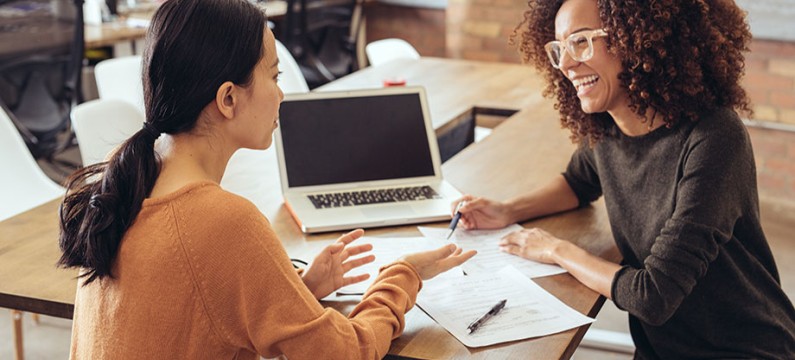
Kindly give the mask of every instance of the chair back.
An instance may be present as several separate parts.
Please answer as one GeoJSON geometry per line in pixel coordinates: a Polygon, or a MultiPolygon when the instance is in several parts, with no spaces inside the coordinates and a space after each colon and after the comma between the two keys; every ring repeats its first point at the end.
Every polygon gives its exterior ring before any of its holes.
{"type": "Polygon", "coordinates": [[[276,49],[279,62],[279,70],[281,73],[279,81],[279,85],[281,89],[285,94],[296,93],[304,93],[309,92],[309,88],[299,66],[289,51],[278,39],[276,42],[276,49]]]}
{"type": "Polygon", "coordinates": [[[369,63],[373,66],[377,66],[396,59],[401,59],[405,58],[410,59],[419,59],[420,55],[413,46],[404,40],[396,38],[390,38],[372,42],[367,45],[365,49],[369,63]]]}
{"type": "Polygon", "coordinates": [[[40,168],[5,110],[0,106],[0,166],[3,170],[0,174],[0,211],[0,221],[57,198],[64,195],[64,189],[53,182],[40,168]]]}
{"type": "Polygon", "coordinates": [[[100,99],[116,99],[125,101],[138,108],[141,113],[145,113],[144,106],[142,79],[142,56],[127,56],[125,57],[114,58],[98,62],[94,69],[98,93],[100,99]]]}
{"type": "Polygon", "coordinates": [[[279,38],[298,63],[310,88],[313,88],[348,74],[358,69],[356,42],[363,23],[361,20],[362,0],[287,0],[287,12],[285,16],[285,26],[279,38]]]}
{"type": "Polygon", "coordinates": [[[80,150],[84,167],[104,161],[110,152],[142,128],[145,117],[137,108],[125,101],[117,99],[97,99],[76,106],[72,114],[73,126],[80,150]]]}
{"type": "Polygon", "coordinates": [[[54,156],[68,146],[71,137],[58,137],[62,132],[69,129],[69,113],[73,105],[82,101],[81,90],[81,79],[84,50],[84,30],[82,8],[76,0],[0,0],[0,30],[3,39],[0,48],[0,100],[4,103],[5,109],[35,158],[40,158],[52,161],[54,156]]]}

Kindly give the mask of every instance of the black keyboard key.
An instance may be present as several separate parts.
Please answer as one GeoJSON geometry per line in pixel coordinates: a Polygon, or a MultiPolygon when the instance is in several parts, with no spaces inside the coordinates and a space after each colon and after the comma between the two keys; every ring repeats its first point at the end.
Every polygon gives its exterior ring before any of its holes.
{"type": "Polygon", "coordinates": [[[442,198],[429,186],[415,186],[417,187],[396,188],[377,190],[358,191],[337,193],[307,195],[308,198],[316,208],[327,208],[349,206],[374,204],[401,201],[410,201],[442,198]]]}

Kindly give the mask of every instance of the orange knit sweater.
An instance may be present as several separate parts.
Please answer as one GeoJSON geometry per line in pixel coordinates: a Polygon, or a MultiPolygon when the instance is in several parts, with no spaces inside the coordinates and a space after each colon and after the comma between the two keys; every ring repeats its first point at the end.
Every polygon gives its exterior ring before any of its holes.
{"type": "Polygon", "coordinates": [[[214,183],[204,182],[191,185],[167,196],[146,200],[134,224],[126,233],[113,268],[114,277],[96,281],[86,286],[78,286],[73,323],[71,355],[75,359],[257,359],[257,353],[270,358],[283,354],[292,359],[347,359],[382,358],[388,351],[391,340],[399,336],[404,328],[404,315],[414,304],[422,281],[411,265],[401,262],[385,267],[348,319],[333,309],[323,308],[304,285],[268,222],[255,206],[246,200],[223,190],[214,183]]]}

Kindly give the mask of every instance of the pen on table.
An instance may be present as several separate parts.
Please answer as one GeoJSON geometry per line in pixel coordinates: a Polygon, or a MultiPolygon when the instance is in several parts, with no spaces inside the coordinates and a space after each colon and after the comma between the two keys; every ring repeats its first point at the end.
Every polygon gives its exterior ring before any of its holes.
{"type": "Polygon", "coordinates": [[[460,209],[463,205],[466,202],[462,201],[461,202],[460,201],[456,207],[455,212],[455,213],[449,226],[449,233],[446,238],[448,241],[454,232],[461,217],[460,209]]]}
{"type": "Polygon", "coordinates": [[[503,299],[494,306],[485,314],[476,320],[467,327],[469,334],[471,334],[481,327],[486,321],[499,313],[505,306],[507,299],[503,299]]]}
{"type": "Polygon", "coordinates": [[[338,296],[362,296],[365,294],[362,292],[354,292],[340,291],[336,291],[335,295],[338,296]]]}

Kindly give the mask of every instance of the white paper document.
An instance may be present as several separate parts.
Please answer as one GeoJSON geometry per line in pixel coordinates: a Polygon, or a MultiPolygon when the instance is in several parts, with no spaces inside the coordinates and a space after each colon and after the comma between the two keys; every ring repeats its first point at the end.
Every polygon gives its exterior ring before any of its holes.
{"type": "MultiPolygon", "coordinates": [[[[500,239],[506,235],[524,228],[516,224],[504,228],[495,230],[465,230],[458,227],[450,239],[465,250],[477,250],[478,254],[461,266],[467,274],[476,274],[496,271],[507,265],[511,265],[530,278],[548,276],[567,272],[561,266],[546,264],[526,259],[500,251],[499,244],[500,239]]],[[[419,231],[427,238],[436,239],[445,239],[450,230],[441,228],[418,227],[419,231]]]]}
{"type": "Polygon", "coordinates": [[[418,296],[417,305],[421,308],[432,318],[466,346],[479,347],[552,334],[578,327],[595,321],[570,308],[513,267],[507,266],[497,272],[465,276],[445,276],[426,281],[418,296]],[[496,315],[487,320],[477,330],[470,334],[467,328],[471,323],[482,316],[501,300],[507,300],[505,307],[496,315]]]}
{"type": "Polygon", "coordinates": [[[376,278],[381,267],[393,262],[404,255],[422,251],[433,250],[450,243],[450,242],[437,239],[431,239],[419,237],[391,238],[364,237],[355,241],[355,244],[373,244],[373,250],[356,257],[366,256],[370,254],[376,255],[374,262],[352,270],[350,276],[366,273],[370,274],[370,278],[363,282],[346,286],[338,290],[337,293],[344,294],[353,294],[364,293],[376,278]]]}

